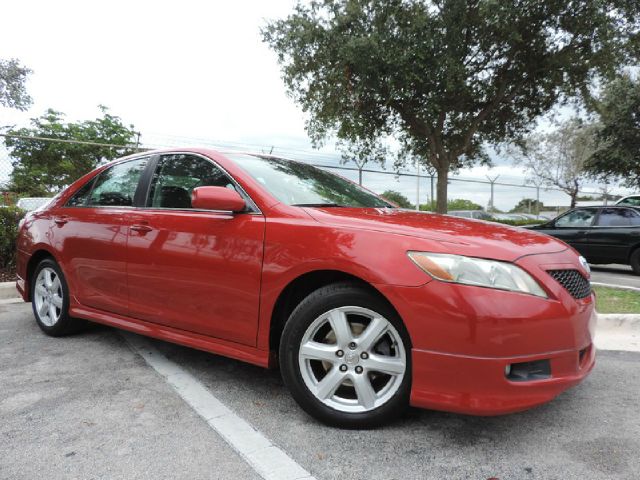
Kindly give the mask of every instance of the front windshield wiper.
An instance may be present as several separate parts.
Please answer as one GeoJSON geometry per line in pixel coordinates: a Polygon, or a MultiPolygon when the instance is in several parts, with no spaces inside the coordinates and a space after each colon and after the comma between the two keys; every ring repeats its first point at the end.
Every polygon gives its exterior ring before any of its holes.
{"type": "Polygon", "coordinates": [[[300,203],[296,204],[292,204],[292,206],[301,207],[344,207],[346,206],[334,203],[300,203]]]}

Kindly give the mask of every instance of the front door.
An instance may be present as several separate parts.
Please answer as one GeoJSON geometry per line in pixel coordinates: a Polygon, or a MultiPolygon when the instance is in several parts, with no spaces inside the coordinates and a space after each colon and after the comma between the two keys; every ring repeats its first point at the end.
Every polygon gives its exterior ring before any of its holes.
{"type": "Polygon", "coordinates": [[[571,211],[555,220],[552,228],[548,230],[544,229],[540,230],[562,240],[570,245],[574,248],[582,255],[589,260],[591,259],[591,250],[588,238],[591,227],[598,211],[598,208],[580,208],[571,211]]]}
{"type": "Polygon", "coordinates": [[[246,212],[234,214],[223,212],[195,210],[191,208],[191,192],[196,187],[209,185],[240,189],[234,181],[211,161],[200,156],[189,154],[171,154],[160,157],[150,184],[145,208],[136,211],[129,224],[128,257],[129,311],[132,317],[247,345],[255,345],[256,341],[265,225],[265,219],[256,209],[249,207],[246,212]]]}

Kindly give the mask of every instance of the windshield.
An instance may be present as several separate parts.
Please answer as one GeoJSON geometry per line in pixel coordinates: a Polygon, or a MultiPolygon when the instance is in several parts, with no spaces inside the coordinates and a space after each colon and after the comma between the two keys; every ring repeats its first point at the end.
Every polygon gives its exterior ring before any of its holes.
{"type": "Polygon", "coordinates": [[[283,159],[260,157],[245,155],[228,155],[233,160],[281,202],[294,206],[361,207],[382,207],[391,208],[392,205],[354,183],[333,174],[307,164],[283,159]]]}

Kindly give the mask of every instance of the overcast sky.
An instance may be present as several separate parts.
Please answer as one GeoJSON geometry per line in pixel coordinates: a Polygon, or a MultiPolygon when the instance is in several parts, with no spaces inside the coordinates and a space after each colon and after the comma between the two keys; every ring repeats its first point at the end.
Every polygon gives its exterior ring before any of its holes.
{"type": "MultiPolygon", "coordinates": [[[[286,16],[296,3],[292,0],[177,1],[38,1],[21,0],[3,2],[0,24],[0,58],[15,57],[34,71],[26,85],[35,102],[30,110],[23,113],[0,108],[0,124],[26,125],[29,118],[42,114],[47,107],[66,113],[69,120],[93,118],[98,114],[97,105],[102,103],[142,133],[142,141],[151,146],[180,145],[214,142],[224,145],[243,145],[257,149],[274,146],[276,151],[311,150],[304,128],[304,114],[286,95],[275,55],[261,42],[260,29],[268,20],[286,16]]],[[[491,172],[481,168],[460,172],[461,176],[472,178],[501,174],[500,182],[523,183],[522,172],[507,165],[500,165],[491,172]]],[[[505,188],[495,201],[498,208],[508,208],[532,191],[505,188]]],[[[465,184],[459,195],[474,199],[484,206],[488,200],[488,187],[465,184]]],[[[392,176],[370,175],[369,186],[378,192],[394,180],[392,176]]],[[[406,179],[392,186],[415,199],[415,179],[406,179]]],[[[335,161],[335,157],[317,156],[319,162],[335,161]]],[[[552,197],[562,202],[564,195],[559,194],[552,197]]],[[[322,155],[333,152],[329,144],[322,155]]]]}

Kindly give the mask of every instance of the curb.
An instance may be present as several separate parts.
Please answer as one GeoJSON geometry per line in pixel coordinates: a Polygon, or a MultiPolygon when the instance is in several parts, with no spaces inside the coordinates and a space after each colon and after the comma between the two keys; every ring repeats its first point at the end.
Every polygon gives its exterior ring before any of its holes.
{"type": "Polygon", "coordinates": [[[593,282],[592,280],[591,285],[593,286],[597,286],[616,289],[625,290],[636,291],[640,292],[640,288],[636,287],[628,286],[624,286],[615,284],[611,284],[598,282],[593,282]]]}
{"type": "Polygon", "coordinates": [[[627,351],[640,352],[640,315],[636,314],[597,314],[597,326],[594,341],[597,349],[604,350],[627,351]]]}
{"type": "Polygon", "coordinates": [[[597,313],[598,327],[604,329],[615,329],[638,330],[640,333],[640,314],[603,314],[597,313]]]}
{"type": "Polygon", "coordinates": [[[15,282],[0,282],[0,300],[5,299],[15,298],[19,296],[16,286],[15,282]]]}

